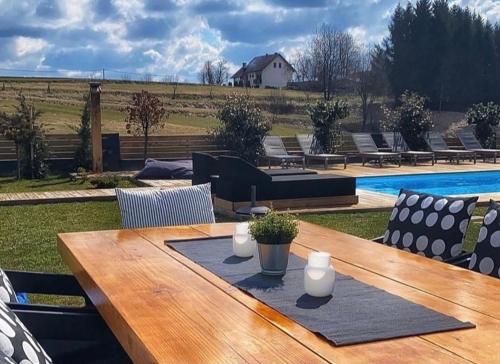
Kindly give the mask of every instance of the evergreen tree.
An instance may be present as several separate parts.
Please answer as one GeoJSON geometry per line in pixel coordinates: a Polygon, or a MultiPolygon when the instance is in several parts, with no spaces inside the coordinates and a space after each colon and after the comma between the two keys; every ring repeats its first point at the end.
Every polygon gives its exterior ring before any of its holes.
{"type": "Polygon", "coordinates": [[[84,98],[84,106],[82,110],[80,126],[75,129],[80,139],[80,143],[77,150],[76,149],[74,159],[76,169],[81,167],[87,170],[91,168],[92,159],[91,152],[91,131],[90,108],[90,96],[88,93],[84,98]]]}

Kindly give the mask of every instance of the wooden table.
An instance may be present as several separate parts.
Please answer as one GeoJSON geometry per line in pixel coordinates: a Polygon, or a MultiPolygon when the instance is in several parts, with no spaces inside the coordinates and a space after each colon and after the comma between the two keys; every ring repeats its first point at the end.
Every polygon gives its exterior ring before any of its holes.
{"type": "Polygon", "coordinates": [[[493,364],[500,363],[500,280],[492,278],[311,224],[301,222],[300,233],[291,248],[294,253],[305,258],[311,249],[329,251],[333,257],[333,263],[337,271],[438,311],[475,324],[477,328],[342,347],[336,347],[293,321],[247,295],[164,245],[164,240],[232,234],[233,224],[220,224],[180,227],[59,234],[58,245],[60,253],[107,323],[135,363],[325,363],[476,363],[493,364]]]}

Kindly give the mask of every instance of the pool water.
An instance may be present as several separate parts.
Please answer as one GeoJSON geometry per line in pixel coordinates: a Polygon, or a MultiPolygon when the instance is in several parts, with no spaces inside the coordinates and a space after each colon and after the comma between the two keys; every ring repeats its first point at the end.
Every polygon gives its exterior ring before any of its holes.
{"type": "Polygon", "coordinates": [[[428,193],[444,195],[458,195],[484,193],[500,192],[500,171],[484,171],[480,172],[435,173],[427,174],[397,175],[388,176],[368,177],[357,177],[357,188],[360,189],[395,195],[399,195],[399,190],[403,188],[428,193]]]}

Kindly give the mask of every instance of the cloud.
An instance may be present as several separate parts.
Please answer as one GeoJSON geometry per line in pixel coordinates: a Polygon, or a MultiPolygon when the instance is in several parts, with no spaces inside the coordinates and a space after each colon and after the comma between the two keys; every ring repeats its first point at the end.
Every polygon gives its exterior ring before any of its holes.
{"type": "MultiPolygon", "coordinates": [[[[124,72],[146,72],[158,75],[179,75],[183,80],[196,81],[198,72],[204,61],[225,58],[230,62],[231,70],[237,69],[242,62],[247,62],[256,55],[278,51],[291,59],[304,46],[321,23],[327,23],[339,29],[348,31],[360,42],[370,44],[379,42],[387,33],[387,23],[398,0],[150,0],[0,0],[0,36],[1,68],[7,68],[47,70],[63,74],[86,75],[91,71],[104,68],[117,77],[124,72]]],[[[455,0],[451,2],[463,6],[467,5],[493,22],[500,20],[500,2],[496,0],[455,0]]]]}

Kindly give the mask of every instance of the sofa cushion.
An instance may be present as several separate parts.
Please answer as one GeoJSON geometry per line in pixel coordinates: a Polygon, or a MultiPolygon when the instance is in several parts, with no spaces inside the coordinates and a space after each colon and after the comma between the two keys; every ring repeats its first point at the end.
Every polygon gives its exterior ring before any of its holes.
{"type": "Polygon", "coordinates": [[[18,303],[17,297],[13,287],[10,280],[6,274],[1,268],[0,270],[0,300],[4,302],[13,303],[18,303]]]}
{"type": "Polygon", "coordinates": [[[195,185],[197,186],[161,190],[157,189],[116,189],[116,193],[119,205],[123,228],[134,228],[199,224],[211,223],[215,222],[213,207],[211,197],[210,184],[195,185]]]}
{"type": "Polygon", "coordinates": [[[469,269],[488,275],[500,278],[500,203],[494,201],[490,201],[489,209],[487,211],[484,217],[482,226],[480,229],[478,238],[475,250],[469,262],[469,269]]]}
{"type": "Polygon", "coordinates": [[[191,179],[193,174],[192,160],[165,161],[161,161],[153,159],[147,159],[145,163],[145,167],[134,177],[137,179],[191,179]]]}
{"type": "Polygon", "coordinates": [[[390,216],[390,220],[383,239],[383,243],[407,251],[438,260],[446,260],[459,255],[462,251],[465,236],[472,213],[479,197],[463,198],[455,198],[416,192],[402,189],[390,216]]]}
{"type": "MultiPolygon", "coordinates": [[[[13,312],[9,308],[3,301],[0,301],[0,351],[6,356],[10,358],[17,363],[35,363],[46,364],[53,363],[51,359],[31,333],[13,312]]],[[[8,363],[9,361],[4,361],[8,363]]]]}

